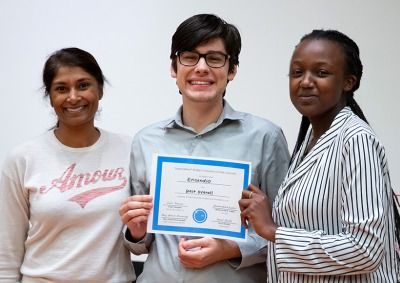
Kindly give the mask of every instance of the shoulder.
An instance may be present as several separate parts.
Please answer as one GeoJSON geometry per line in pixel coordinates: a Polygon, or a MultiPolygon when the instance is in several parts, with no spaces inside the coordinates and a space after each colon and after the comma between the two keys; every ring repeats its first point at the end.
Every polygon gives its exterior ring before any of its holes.
{"type": "Polygon", "coordinates": [[[140,139],[144,137],[151,136],[156,136],[161,135],[166,131],[167,127],[173,123],[174,123],[174,118],[170,117],[172,118],[165,119],[161,121],[151,124],[143,128],[137,132],[134,136],[134,140],[140,139]]]}
{"type": "Polygon", "coordinates": [[[277,124],[273,122],[266,118],[259,116],[247,112],[243,112],[234,110],[228,115],[232,118],[240,120],[244,123],[252,123],[257,126],[270,126],[274,128],[279,126],[277,124]]]}
{"type": "Polygon", "coordinates": [[[269,133],[269,134],[282,132],[282,130],[280,126],[274,122],[266,118],[254,115],[249,113],[243,112],[235,112],[241,117],[240,121],[244,125],[246,130],[251,131],[258,131],[262,133],[269,133]]]}
{"type": "Polygon", "coordinates": [[[342,131],[345,140],[347,140],[361,136],[367,136],[374,139],[378,139],[377,135],[375,133],[371,127],[367,123],[357,116],[357,115],[353,114],[348,118],[341,131],[342,131]]]}
{"type": "Polygon", "coordinates": [[[8,154],[9,155],[16,156],[21,155],[25,155],[29,153],[34,153],[38,150],[42,148],[46,148],[48,145],[48,138],[49,132],[45,132],[29,140],[20,143],[16,145],[12,148],[8,154]]]}
{"type": "Polygon", "coordinates": [[[268,119],[248,113],[244,112],[236,112],[236,116],[240,118],[236,120],[240,122],[241,131],[246,137],[250,141],[257,143],[262,142],[265,146],[269,148],[268,150],[274,150],[278,147],[282,149],[283,147],[288,156],[288,147],[286,138],[284,133],[281,127],[275,123],[268,119]]]}
{"type": "Polygon", "coordinates": [[[223,114],[222,115],[222,119],[227,119],[233,121],[238,121],[243,124],[246,130],[255,129],[255,130],[264,132],[280,130],[280,127],[275,123],[263,117],[257,116],[253,114],[246,112],[238,111],[232,108],[229,103],[225,101],[223,114]]]}
{"type": "Polygon", "coordinates": [[[358,148],[359,151],[377,151],[384,155],[385,155],[385,150],[384,146],[377,135],[370,126],[364,121],[357,116],[353,114],[346,122],[342,127],[340,136],[343,141],[345,148],[358,148]]]}
{"type": "Polygon", "coordinates": [[[101,133],[102,134],[106,135],[108,139],[112,142],[114,141],[117,142],[129,143],[129,145],[132,141],[133,137],[126,134],[113,132],[108,131],[103,129],[99,129],[101,133]]]}
{"type": "Polygon", "coordinates": [[[28,159],[36,157],[42,155],[43,151],[48,151],[52,149],[48,141],[48,131],[35,137],[30,140],[20,143],[11,148],[11,149],[7,154],[4,163],[4,167],[14,166],[19,166],[25,164],[28,159]]]}

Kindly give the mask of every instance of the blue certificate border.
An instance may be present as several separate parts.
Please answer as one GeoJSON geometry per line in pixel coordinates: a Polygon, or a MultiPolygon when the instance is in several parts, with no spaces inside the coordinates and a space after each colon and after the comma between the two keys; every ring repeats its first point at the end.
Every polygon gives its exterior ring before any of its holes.
{"type": "Polygon", "coordinates": [[[240,232],[235,232],[217,229],[213,229],[196,227],[166,225],[160,225],[158,222],[159,206],[161,187],[161,182],[163,171],[163,163],[177,163],[192,164],[232,168],[241,169],[244,171],[243,191],[247,188],[249,183],[250,169],[250,164],[227,161],[205,159],[189,158],[179,157],[157,156],[157,163],[155,183],[153,219],[152,228],[155,231],[159,230],[161,231],[178,232],[183,233],[185,232],[195,234],[204,234],[226,236],[242,239],[245,239],[246,233],[246,228],[242,225],[241,226],[240,232]]]}

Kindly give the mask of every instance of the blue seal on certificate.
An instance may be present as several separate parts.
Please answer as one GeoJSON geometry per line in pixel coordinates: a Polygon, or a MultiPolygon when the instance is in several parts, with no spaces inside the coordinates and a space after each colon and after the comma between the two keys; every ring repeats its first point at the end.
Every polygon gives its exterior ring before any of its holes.
{"type": "Polygon", "coordinates": [[[198,223],[202,223],[206,221],[207,219],[207,213],[204,209],[200,208],[198,208],[193,212],[192,216],[194,221],[198,223]]]}

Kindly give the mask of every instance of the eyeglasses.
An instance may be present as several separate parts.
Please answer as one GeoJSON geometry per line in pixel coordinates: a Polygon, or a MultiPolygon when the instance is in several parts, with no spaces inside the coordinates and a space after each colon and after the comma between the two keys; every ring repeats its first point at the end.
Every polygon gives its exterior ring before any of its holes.
{"type": "Polygon", "coordinates": [[[197,52],[184,51],[182,52],[177,52],[175,53],[178,57],[181,64],[185,66],[194,66],[199,62],[200,58],[204,58],[206,62],[207,65],[212,68],[220,68],[224,66],[226,62],[226,60],[230,58],[230,55],[215,51],[216,52],[210,52],[205,54],[201,54],[197,52]]]}

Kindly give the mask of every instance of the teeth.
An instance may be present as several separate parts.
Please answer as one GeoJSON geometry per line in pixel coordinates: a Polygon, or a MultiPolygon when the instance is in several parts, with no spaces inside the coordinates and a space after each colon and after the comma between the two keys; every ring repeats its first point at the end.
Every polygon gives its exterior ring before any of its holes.
{"type": "Polygon", "coordinates": [[[81,110],[82,108],[83,110],[83,106],[81,106],[77,108],[68,108],[66,109],[70,112],[77,112],[81,110]]]}
{"type": "Polygon", "coordinates": [[[198,85],[210,85],[211,83],[212,82],[200,81],[192,81],[191,84],[198,85]]]}

